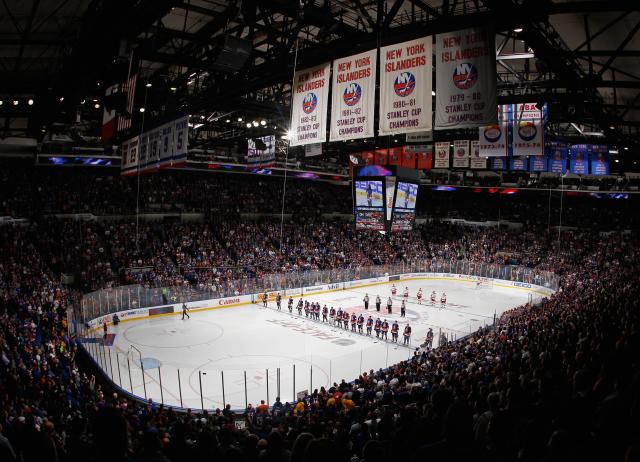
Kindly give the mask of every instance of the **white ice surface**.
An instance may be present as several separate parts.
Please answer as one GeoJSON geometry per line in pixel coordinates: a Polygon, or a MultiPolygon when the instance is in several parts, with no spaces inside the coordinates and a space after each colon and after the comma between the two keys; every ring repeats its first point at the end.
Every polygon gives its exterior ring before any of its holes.
{"type": "Polygon", "coordinates": [[[202,401],[206,409],[223,408],[222,380],[224,375],[224,401],[236,409],[245,407],[245,371],[247,401],[255,405],[262,399],[273,402],[278,393],[283,401],[294,399],[294,365],[295,369],[295,392],[328,386],[343,379],[350,381],[358,377],[361,372],[385,367],[410,357],[417,346],[423,342],[428,328],[433,328],[436,338],[441,329],[450,338],[458,338],[492,322],[494,315],[527,302],[527,291],[505,288],[477,289],[475,283],[460,281],[420,280],[416,281],[398,281],[392,316],[386,315],[386,300],[391,294],[391,283],[321,294],[304,298],[357,313],[364,312],[363,296],[368,293],[371,300],[368,312],[376,319],[375,298],[378,293],[382,299],[381,319],[398,320],[401,334],[406,322],[410,323],[413,329],[411,348],[344,330],[297,315],[294,302],[294,316],[289,314],[284,296],[281,312],[275,309],[275,301],[266,309],[256,305],[249,305],[190,312],[191,318],[182,320],[180,314],[140,319],[110,327],[110,332],[116,334],[113,346],[104,348],[104,352],[90,348],[117,385],[139,396],[151,398],[155,401],[180,406],[186,407],[201,408],[200,381],[202,385],[202,401]],[[418,288],[422,288],[425,299],[436,289],[438,302],[443,291],[447,294],[447,306],[441,309],[439,302],[433,307],[428,300],[419,305],[415,298],[418,288]],[[410,289],[406,318],[400,318],[400,300],[405,286],[410,289]],[[160,367],[145,368],[143,385],[139,356],[159,361],[160,367]]]}

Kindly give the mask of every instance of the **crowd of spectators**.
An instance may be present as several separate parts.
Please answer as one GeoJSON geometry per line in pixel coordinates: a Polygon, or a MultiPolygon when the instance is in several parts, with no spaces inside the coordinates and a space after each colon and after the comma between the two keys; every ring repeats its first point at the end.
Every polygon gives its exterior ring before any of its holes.
{"type": "Polygon", "coordinates": [[[465,227],[435,222],[422,225],[412,232],[390,235],[356,233],[348,223],[305,216],[281,223],[268,218],[249,222],[228,216],[197,223],[158,223],[132,220],[93,222],[40,218],[25,224],[0,227],[0,461],[204,461],[281,462],[419,460],[450,461],[509,461],[638,460],[640,397],[638,346],[640,252],[636,236],[617,232],[604,235],[588,231],[547,232],[546,223],[513,230],[465,227]],[[239,279],[257,279],[271,272],[352,267],[414,261],[518,264],[559,274],[562,290],[535,306],[524,305],[505,312],[494,327],[436,348],[417,351],[413,358],[384,370],[372,370],[315,391],[296,403],[262,403],[239,414],[229,409],[180,413],[153,403],[138,403],[116,393],[86,359],[76,339],[67,337],[67,307],[85,291],[133,281],[157,287],[176,284],[221,286],[239,279]],[[74,274],[75,285],[62,284],[62,274],[74,274]]]}

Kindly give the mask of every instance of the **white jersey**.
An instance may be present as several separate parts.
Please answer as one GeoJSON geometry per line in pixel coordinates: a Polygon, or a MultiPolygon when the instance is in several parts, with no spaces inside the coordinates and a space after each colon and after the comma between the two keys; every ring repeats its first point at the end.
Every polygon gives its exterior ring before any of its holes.
{"type": "Polygon", "coordinates": [[[404,298],[408,298],[409,294],[409,293],[408,289],[405,289],[404,294],[404,298]]]}

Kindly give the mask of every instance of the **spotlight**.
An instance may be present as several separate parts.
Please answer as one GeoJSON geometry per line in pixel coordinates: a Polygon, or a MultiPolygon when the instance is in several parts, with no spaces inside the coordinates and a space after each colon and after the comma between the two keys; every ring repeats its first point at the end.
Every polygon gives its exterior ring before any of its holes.
{"type": "Polygon", "coordinates": [[[140,107],[139,110],[139,112],[143,113],[145,112],[145,108],[144,107],[140,107]]]}
{"type": "Polygon", "coordinates": [[[147,82],[145,86],[148,88],[152,87],[152,84],[149,82],[147,82]]]}
{"type": "Polygon", "coordinates": [[[100,108],[100,104],[99,103],[95,103],[94,106],[95,109],[99,109],[100,108]]]}
{"type": "Polygon", "coordinates": [[[247,128],[251,128],[252,126],[252,124],[251,123],[247,123],[246,126],[247,128]]]}
{"type": "Polygon", "coordinates": [[[625,146],[624,149],[626,151],[630,150],[628,149],[630,148],[625,146]]]}
{"type": "Polygon", "coordinates": [[[517,28],[513,29],[513,32],[519,33],[523,31],[523,28],[517,28]]]}
{"type": "Polygon", "coordinates": [[[266,125],[266,121],[265,120],[261,120],[260,123],[260,125],[264,126],[266,125]]]}
{"type": "Polygon", "coordinates": [[[34,100],[31,98],[27,100],[29,101],[27,102],[29,106],[32,106],[34,104],[34,100]]]}
{"type": "Polygon", "coordinates": [[[436,93],[433,89],[431,93],[433,97],[434,95],[435,97],[436,93]]]}
{"type": "Polygon", "coordinates": [[[64,97],[60,97],[59,100],[61,102],[65,101],[64,100],[64,97]]]}
{"type": "Polygon", "coordinates": [[[253,121],[252,123],[254,127],[258,127],[259,125],[259,123],[257,121],[253,121]]]}
{"type": "Polygon", "coordinates": [[[175,92],[177,89],[177,87],[173,86],[169,88],[171,89],[170,90],[173,92],[175,92]]]}
{"type": "Polygon", "coordinates": [[[238,122],[242,122],[243,121],[242,117],[238,117],[237,120],[238,122]]]}
{"type": "Polygon", "coordinates": [[[230,123],[230,119],[226,119],[225,123],[226,121],[226,123],[230,123]]]}
{"type": "Polygon", "coordinates": [[[0,99],[0,105],[1,107],[4,103],[3,100],[0,99]]]}
{"type": "Polygon", "coordinates": [[[18,106],[19,102],[18,100],[13,100],[13,102],[12,102],[14,106],[18,106]]]}

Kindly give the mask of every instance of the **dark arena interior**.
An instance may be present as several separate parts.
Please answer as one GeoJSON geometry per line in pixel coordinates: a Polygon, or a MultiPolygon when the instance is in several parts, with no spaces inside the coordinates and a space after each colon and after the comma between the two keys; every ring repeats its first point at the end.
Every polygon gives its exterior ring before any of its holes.
{"type": "Polygon", "coordinates": [[[640,461],[640,0],[2,0],[0,7],[0,462],[464,462],[640,461]]]}

